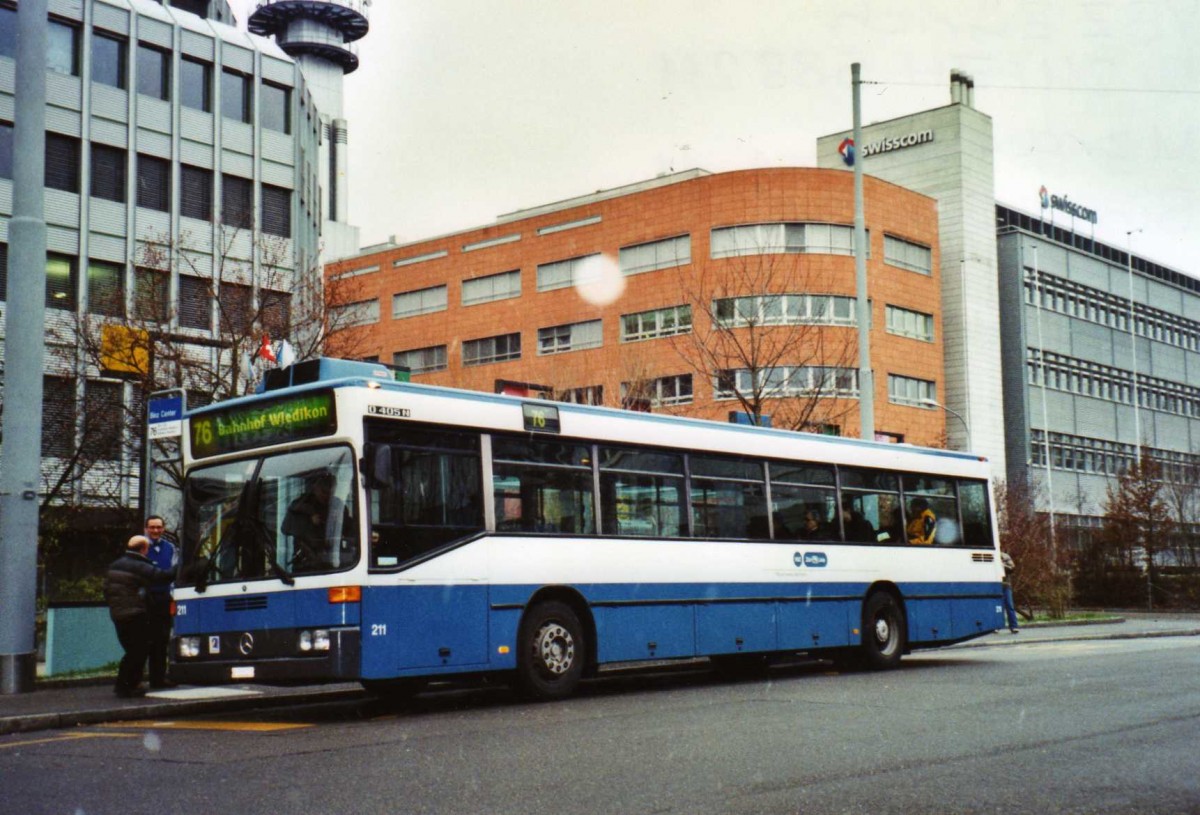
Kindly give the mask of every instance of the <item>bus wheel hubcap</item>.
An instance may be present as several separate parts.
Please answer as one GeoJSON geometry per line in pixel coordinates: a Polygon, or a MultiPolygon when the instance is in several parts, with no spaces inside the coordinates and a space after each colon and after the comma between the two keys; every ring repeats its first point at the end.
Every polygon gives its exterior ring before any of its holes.
{"type": "Polygon", "coordinates": [[[885,644],[889,641],[891,634],[890,624],[886,618],[881,617],[876,620],[875,625],[875,634],[877,641],[881,644],[885,644]]]}
{"type": "Polygon", "coordinates": [[[575,644],[570,632],[557,623],[549,623],[540,630],[537,642],[537,648],[542,663],[549,672],[556,675],[564,674],[569,670],[574,660],[575,644]]]}

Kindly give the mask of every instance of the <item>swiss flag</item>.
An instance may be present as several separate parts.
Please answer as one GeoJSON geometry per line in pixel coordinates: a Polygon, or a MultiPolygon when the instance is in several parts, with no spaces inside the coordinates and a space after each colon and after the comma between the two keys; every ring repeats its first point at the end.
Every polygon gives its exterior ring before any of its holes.
{"type": "Polygon", "coordinates": [[[269,335],[263,335],[261,347],[258,352],[258,356],[265,360],[273,363],[277,363],[277,358],[271,343],[269,335]]]}

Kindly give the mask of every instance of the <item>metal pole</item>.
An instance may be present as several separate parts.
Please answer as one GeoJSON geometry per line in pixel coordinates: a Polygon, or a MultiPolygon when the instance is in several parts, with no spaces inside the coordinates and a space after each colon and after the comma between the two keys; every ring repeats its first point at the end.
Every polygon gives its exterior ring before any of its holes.
{"type": "Polygon", "coordinates": [[[863,164],[861,116],[860,62],[851,65],[853,106],[854,194],[855,209],[854,222],[854,243],[856,282],[856,318],[858,326],[860,412],[860,436],[865,439],[873,440],[875,435],[874,397],[873,372],[871,368],[869,335],[870,323],[866,258],[866,239],[863,184],[863,164]]]}
{"type": "Polygon", "coordinates": [[[1043,427],[1045,463],[1052,563],[1057,567],[1057,553],[1054,502],[1051,461],[1052,461],[1048,416],[1046,363],[1042,329],[1042,311],[1041,304],[1042,296],[1040,276],[1038,264],[1038,246],[1032,247],[1034,257],[1033,266],[1033,295],[1035,299],[1037,335],[1041,380],[1041,399],[1043,427]]]}
{"type": "Polygon", "coordinates": [[[970,427],[968,421],[962,414],[950,407],[933,399],[926,399],[921,402],[930,407],[940,408],[958,419],[962,424],[964,428],[966,440],[964,451],[970,451],[972,443],[970,427]]]}
{"type": "Polygon", "coordinates": [[[1141,458],[1142,437],[1140,427],[1140,404],[1138,362],[1136,348],[1136,334],[1134,286],[1132,263],[1132,234],[1142,232],[1141,228],[1127,231],[1127,274],[1129,294],[1128,310],[1129,314],[1129,333],[1130,337],[1133,386],[1133,410],[1135,429],[1135,453],[1136,459],[1140,464],[1141,458]]]}
{"type": "Polygon", "coordinates": [[[35,634],[39,490],[41,461],[46,242],[44,214],[44,179],[47,0],[21,0],[17,12],[15,76],[14,155],[13,211],[9,224],[10,268],[8,276],[4,385],[3,445],[0,449],[0,695],[33,691],[36,674],[36,649],[35,634]]]}

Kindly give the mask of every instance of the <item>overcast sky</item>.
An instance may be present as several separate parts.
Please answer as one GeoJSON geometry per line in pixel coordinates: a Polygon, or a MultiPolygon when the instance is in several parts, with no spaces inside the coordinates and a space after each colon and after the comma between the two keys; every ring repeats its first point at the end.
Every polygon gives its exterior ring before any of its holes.
{"type": "Polygon", "coordinates": [[[402,243],[491,223],[500,214],[694,167],[715,171],[778,166],[814,166],[816,137],[851,127],[850,63],[862,62],[864,124],[947,104],[951,68],[962,69],[976,80],[976,107],[994,119],[996,199],[1033,214],[1040,185],[1098,213],[1097,238],[1123,248],[1132,228],[1134,252],[1200,278],[1200,1],[1150,2],[883,0],[653,0],[606,3],[578,0],[373,0],[370,34],[358,45],[362,66],[345,80],[351,151],[351,221],[361,226],[364,246],[395,236],[402,243]]]}

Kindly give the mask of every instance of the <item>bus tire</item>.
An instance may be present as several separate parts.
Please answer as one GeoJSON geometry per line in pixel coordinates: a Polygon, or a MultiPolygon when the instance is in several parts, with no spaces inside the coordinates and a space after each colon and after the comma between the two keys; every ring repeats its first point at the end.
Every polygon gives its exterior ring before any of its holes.
{"type": "Polygon", "coordinates": [[[863,607],[862,624],[862,644],[859,650],[859,659],[862,667],[868,670],[886,670],[898,667],[906,645],[906,624],[903,609],[894,595],[885,591],[877,591],[869,596],[863,607]]]}
{"type": "Polygon", "coordinates": [[[587,649],[580,620],[571,607],[561,602],[548,601],[539,603],[527,611],[521,624],[518,639],[516,684],[520,693],[527,698],[538,700],[552,700],[565,698],[573,693],[582,676],[586,660],[587,649]]]}

